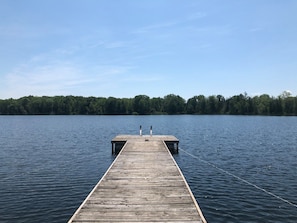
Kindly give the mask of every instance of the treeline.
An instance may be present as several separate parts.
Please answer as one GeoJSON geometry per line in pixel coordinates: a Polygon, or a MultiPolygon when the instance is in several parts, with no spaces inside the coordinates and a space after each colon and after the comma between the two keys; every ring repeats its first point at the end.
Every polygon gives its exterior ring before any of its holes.
{"type": "Polygon", "coordinates": [[[195,96],[187,100],[175,94],[170,94],[162,98],[158,97],[151,98],[145,95],[138,95],[133,98],[95,97],[65,96],[44,97],[29,96],[16,99],[12,99],[0,100],[0,115],[132,115],[139,114],[143,115],[150,114],[219,114],[242,115],[297,115],[297,97],[293,97],[290,93],[285,92],[277,97],[272,97],[266,94],[258,96],[250,97],[246,93],[227,98],[220,95],[214,95],[206,97],[202,95],[195,96]]]}

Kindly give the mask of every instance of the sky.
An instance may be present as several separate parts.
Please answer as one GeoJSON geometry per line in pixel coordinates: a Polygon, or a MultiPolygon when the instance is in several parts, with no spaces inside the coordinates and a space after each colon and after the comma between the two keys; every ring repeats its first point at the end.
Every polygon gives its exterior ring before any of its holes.
{"type": "Polygon", "coordinates": [[[220,94],[228,98],[245,92],[251,96],[266,94],[277,97],[284,91],[290,91],[294,97],[297,93],[297,0],[186,0],[73,0],[0,0],[0,99],[17,98],[25,96],[52,96],[63,95],[128,98],[143,94],[152,97],[163,97],[169,94],[175,94],[187,99],[200,94],[207,96],[220,94]]]}

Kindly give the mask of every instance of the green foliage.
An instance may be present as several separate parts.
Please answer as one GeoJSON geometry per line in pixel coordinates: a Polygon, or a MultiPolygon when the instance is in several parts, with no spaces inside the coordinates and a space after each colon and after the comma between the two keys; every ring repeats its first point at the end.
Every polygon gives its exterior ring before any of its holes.
{"type": "Polygon", "coordinates": [[[194,96],[186,101],[180,96],[172,94],[167,95],[163,98],[158,97],[152,98],[146,95],[138,95],[133,98],[95,97],[65,96],[61,96],[49,97],[45,96],[41,97],[29,96],[16,99],[12,99],[0,100],[0,115],[119,115],[117,114],[125,115],[138,114],[142,115],[153,114],[220,114],[243,115],[278,115],[297,116],[297,97],[293,97],[289,92],[284,92],[276,98],[265,94],[253,97],[249,97],[247,93],[236,95],[226,99],[221,95],[213,95],[206,97],[203,95],[194,96]]]}
{"type": "Polygon", "coordinates": [[[177,95],[171,94],[170,94],[164,97],[164,111],[169,114],[180,114],[184,113],[185,109],[185,100],[181,97],[177,95]]]}
{"type": "Polygon", "coordinates": [[[145,114],[150,114],[150,98],[148,96],[144,95],[137,95],[139,96],[135,96],[133,102],[133,111],[137,113],[138,114],[144,115],[145,114]]]}

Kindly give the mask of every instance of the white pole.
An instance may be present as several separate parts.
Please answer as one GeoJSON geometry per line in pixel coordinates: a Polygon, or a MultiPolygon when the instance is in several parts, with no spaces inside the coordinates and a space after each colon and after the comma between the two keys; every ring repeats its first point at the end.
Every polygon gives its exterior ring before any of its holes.
{"type": "Polygon", "coordinates": [[[150,136],[152,136],[152,126],[150,126],[150,136]]]}
{"type": "Polygon", "coordinates": [[[140,136],[142,136],[142,126],[140,124],[140,136]]]}

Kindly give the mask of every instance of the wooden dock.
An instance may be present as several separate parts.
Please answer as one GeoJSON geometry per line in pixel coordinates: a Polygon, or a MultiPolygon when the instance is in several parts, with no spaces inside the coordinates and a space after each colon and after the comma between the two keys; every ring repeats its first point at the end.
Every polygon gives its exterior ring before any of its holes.
{"type": "Polygon", "coordinates": [[[102,178],[77,210],[69,221],[69,222],[196,222],[207,223],[183,175],[171,154],[166,144],[175,149],[178,145],[178,140],[173,136],[142,136],[120,135],[112,140],[112,151],[115,152],[115,147],[120,145],[123,147],[113,163],[102,178]]]}

